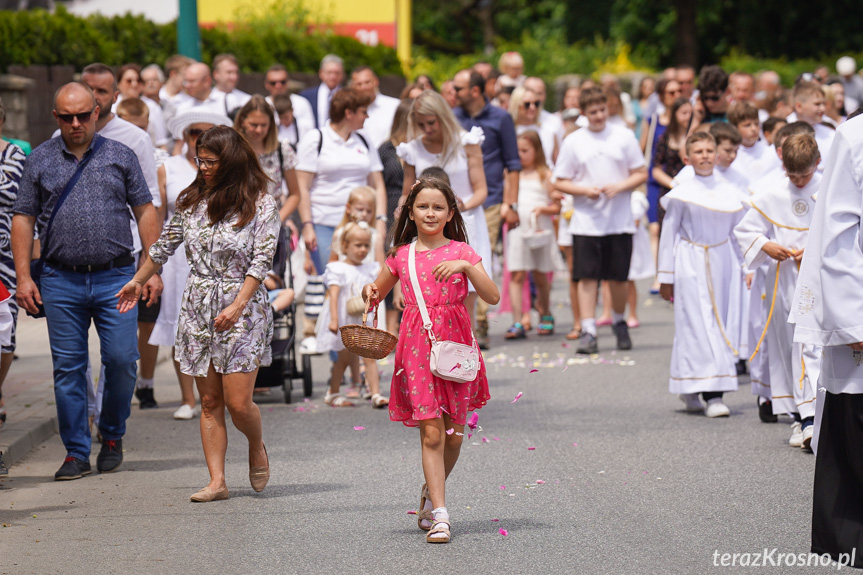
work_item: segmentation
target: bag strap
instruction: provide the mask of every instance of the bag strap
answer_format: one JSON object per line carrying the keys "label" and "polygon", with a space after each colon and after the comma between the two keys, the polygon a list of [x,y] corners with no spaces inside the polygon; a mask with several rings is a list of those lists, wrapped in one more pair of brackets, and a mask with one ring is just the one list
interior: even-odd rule
{"label": "bag strap", "polygon": [[[416,238],[410,243],[409,254],[409,271],[412,287],[423,322],[423,328],[426,329],[433,344],[438,342],[432,330],[433,325],[430,319],[417,275],[415,262],[416,246]],[[472,328],[471,330],[472,346],[479,350]]]}
{"label": "bag strap", "polygon": [[49,236],[52,224],[60,208],[80,178],[84,169],[89,162],[96,154],[99,150],[106,139],[96,133],[91,149],[91,153],[79,161],[76,171],[67,183],[60,196],[59,196],[46,226],[44,247],[42,246],[39,262],[40,267],[44,264],[45,256],[47,252]]}
{"label": "bag strap", "polygon": [[410,243],[409,254],[409,272],[412,287],[423,322],[423,328],[426,329],[432,342],[437,343],[432,329],[432,325],[424,299],[418,278],[415,264],[416,244],[416,238]]}

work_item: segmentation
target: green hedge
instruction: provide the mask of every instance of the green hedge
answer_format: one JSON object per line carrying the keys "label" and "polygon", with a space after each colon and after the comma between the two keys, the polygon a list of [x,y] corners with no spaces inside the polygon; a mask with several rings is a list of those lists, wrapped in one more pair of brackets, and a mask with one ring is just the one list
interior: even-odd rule
{"label": "green hedge", "polygon": [[[143,17],[129,14],[113,17],[95,15],[83,18],[71,14],[59,5],[54,13],[39,10],[29,11],[0,11],[0,70],[5,71],[9,65],[71,65],[80,70],[89,63],[98,62],[116,66],[131,62],[144,65],[154,62],[161,64],[176,51],[177,39],[175,24],[157,24]],[[343,56],[347,70],[362,63],[371,66],[380,74],[401,74],[402,70],[394,49],[383,46],[369,47],[351,38],[284,25],[278,26],[238,25],[230,29],[223,26],[201,30],[202,58],[209,63],[216,54],[227,52],[236,54],[244,72],[262,72],[275,62],[283,63],[290,71],[313,73],[317,71],[321,58],[329,52]]]}

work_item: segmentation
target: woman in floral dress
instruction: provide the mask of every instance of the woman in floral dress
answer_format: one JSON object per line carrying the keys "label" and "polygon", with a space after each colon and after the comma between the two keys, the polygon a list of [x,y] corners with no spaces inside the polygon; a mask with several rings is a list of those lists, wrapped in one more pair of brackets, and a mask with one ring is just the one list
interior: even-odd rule
{"label": "woman in floral dress", "polygon": [[201,502],[227,499],[229,495],[224,474],[227,434],[224,411],[228,407],[233,423],[249,440],[250,482],[255,491],[262,491],[269,477],[269,463],[263,442],[260,410],[251,400],[258,368],[271,364],[272,317],[263,281],[272,264],[280,225],[276,201],[266,192],[269,181],[248,142],[233,129],[219,126],[206,131],[198,138],[196,162],[200,171],[194,183],[181,193],[177,201],[176,214],[165,227],[159,240],[151,247],[149,257],[135,276],[119,293],[118,309],[124,313],[134,307],[143,285],[183,242],[191,270],[184,294],[177,335],[176,356],[182,372],[195,377],[202,404],[201,431],[205,455],[211,479],[208,485],[191,496],[192,501]]}

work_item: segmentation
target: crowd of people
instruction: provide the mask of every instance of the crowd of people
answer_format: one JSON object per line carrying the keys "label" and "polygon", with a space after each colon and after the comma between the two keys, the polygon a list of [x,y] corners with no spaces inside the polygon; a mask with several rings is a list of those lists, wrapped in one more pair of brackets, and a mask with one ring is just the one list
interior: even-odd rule
{"label": "crowd of people", "polygon": [[[325,404],[348,408],[361,399],[421,431],[425,476],[418,522],[432,544],[450,540],[450,524],[443,483],[458,456],[468,412],[484,405],[489,393],[480,352],[474,382],[458,385],[415,360],[444,338],[481,350],[489,350],[489,304],[513,314],[507,340],[554,336],[561,320],[577,354],[599,354],[597,329],[610,325],[619,351],[633,348],[630,330],[639,328],[635,280],[654,279],[651,291],[675,303],[675,333],[668,385],[689,410],[720,418],[732,414],[721,398],[748,368],[762,422],[792,416],[790,445],[809,451],[817,447],[820,412],[831,407],[818,381],[841,380],[863,362],[830,357],[829,346],[857,343],[863,336],[835,334],[845,319],[835,306],[821,312],[818,326],[806,325],[831,279],[812,270],[816,260],[834,271],[853,265],[830,245],[836,206],[823,207],[841,178],[858,178],[859,164],[842,175],[833,172],[862,153],[845,124],[863,102],[863,80],[848,56],[797,78],[792,86],[783,86],[773,70],[752,75],[715,66],[670,68],[629,86],[619,77],[587,78],[563,87],[559,109],[550,113],[544,80],[526,75],[521,55],[508,51],[496,65],[481,61],[440,85],[421,75],[396,98],[381,94],[375,70],[361,65],[347,75],[341,58],[330,54],[321,60],[318,85],[292,94],[288,69],[276,63],[267,70],[261,95],[237,90],[240,64],[232,54],[219,54],[209,66],[177,54],[161,65],[89,66],[54,96],[55,137],[31,151],[15,141],[0,140],[0,280],[10,293],[8,339],[1,338],[0,387],[13,357],[16,309],[48,317],[60,433],[68,455],[54,478],[67,481],[89,474],[92,428],[102,442],[96,468],[109,473],[122,463],[122,440],[134,393],[142,409],[158,407],[153,384],[158,346],[173,346],[182,403],[172,417],[187,421],[199,415],[210,483],[190,499],[210,502],[230,497],[225,481],[226,409],[249,442],[250,483],[259,492],[270,475],[259,411],[252,400],[258,368],[270,364],[273,318],[303,297],[299,353],[329,353],[333,363]],[[359,322],[367,307],[380,306],[388,330],[399,337],[389,398],[375,363],[345,350],[338,328]],[[549,300],[554,272],[567,271],[572,318],[555,318]],[[101,371],[96,375],[88,363],[87,330],[93,320],[102,343]],[[853,487],[842,474],[823,472],[821,489]],[[817,547],[831,553],[843,547],[828,528]],[[279,244],[292,245],[298,265],[286,266]],[[808,257],[816,228],[820,253]],[[859,205],[842,204],[859,219]],[[836,428],[824,435],[839,446]],[[828,397],[842,387],[825,383]]]}

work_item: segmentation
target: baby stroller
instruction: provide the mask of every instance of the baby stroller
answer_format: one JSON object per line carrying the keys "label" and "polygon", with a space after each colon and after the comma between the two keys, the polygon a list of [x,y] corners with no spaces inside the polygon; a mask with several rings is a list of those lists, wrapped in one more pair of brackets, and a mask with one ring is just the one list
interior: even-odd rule
{"label": "baby stroller", "polygon": [[[311,397],[312,391],[311,356],[302,354],[302,371],[297,368],[295,345],[296,321],[296,303],[292,303],[289,307],[273,314],[274,328],[273,338],[271,342],[272,362],[270,366],[260,368],[255,383],[255,388],[266,388],[283,387],[285,403],[291,403],[292,382],[296,379],[302,379],[304,397]],[[291,252],[288,229],[282,225],[273,264],[273,270],[278,277],[285,278],[287,288],[294,288],[290,259]]]}

